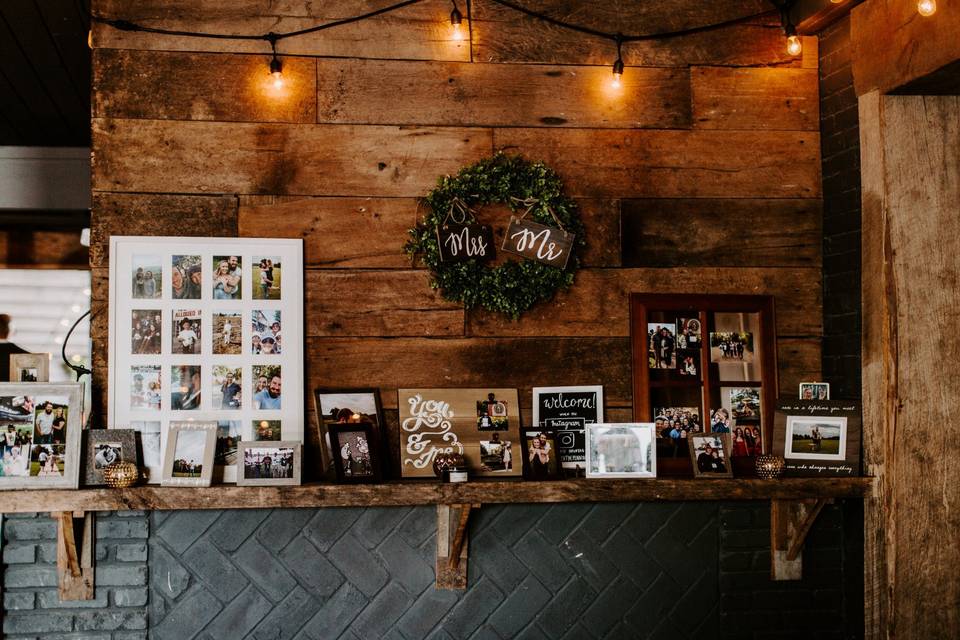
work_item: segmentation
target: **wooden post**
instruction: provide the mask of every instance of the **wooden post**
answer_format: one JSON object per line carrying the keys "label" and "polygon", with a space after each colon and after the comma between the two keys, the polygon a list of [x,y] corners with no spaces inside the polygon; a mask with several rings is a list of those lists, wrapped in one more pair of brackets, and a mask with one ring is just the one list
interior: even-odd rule
{"label": "wooden post", "polygon": [[876,477],[874,493],[865,501],[865,636],[871,640],[894,639],[960,638],[960,584],[955,571],[960,562],[960,538],[950,533],[960,530],[960,488],[952,443],[960,440],[960,392],[947,364],[960,360],[960,332],[956,331],[960,290],[960,226],[956,205],[960,200],[960,97],[885,95],[873,92],[860,96],[860,121],[862,174],[864,463],[866,472]]}
{"label": "wooden post", "polygon": [[467,537],[467,527],[471,510],[481,505],[461,504],[457,505],[437,505],[438,522],[437,533],[436,589],[467,589],[467,558],[468,554]]}
{"label": "wooden post", "polygon": [[[66,512],[53,512],[51,516],[57,521],[57,559],[59,595],[61,601],[92,600],[94,596],[94,565],[93,561],[94,533],[94,512]],[[83,520],[79,545],[79,552],[74,520],[75,516]]]}

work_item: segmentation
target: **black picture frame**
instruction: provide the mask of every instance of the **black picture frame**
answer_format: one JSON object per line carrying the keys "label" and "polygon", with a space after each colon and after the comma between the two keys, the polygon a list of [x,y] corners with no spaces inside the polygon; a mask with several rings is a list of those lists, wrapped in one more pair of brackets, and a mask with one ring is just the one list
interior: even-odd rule
{"label": "black picture frame", "polygon": [[[520,436],[523,459],[522,460],[523,480],[545,481],[561,479],[564,474],[560,461],[557,445],[557,434],[555,429],[535,428],[521,428]],[[530,442],[533,438],[541,435],[546,437],[549,441],[550,461],[545,469],[533,464],[531,457],[531,446]]]}
{"label": "black picture frame", "polygon": [[[346,484],[377,483],[381,482],[382,476],[379,432],[372,423],[366,422],[358,423],[339,423],[331,424],[329,430],[331,448],[334,453],[333,460],[336,472],[337,482]],[[345,444],[349,444],[345,436],[356,433],[362,433],[368,447],[369,467],[369,472],[360,473],[353,467],[345,467],[343,458],[339,453]]]}
{"label": "black picture frame", "polygon": [[[358,423],[341,423],[331,419],[323,412],[324,396],[347,395],[368,395],[372,397],[375,410],[375,416],[376,420],[374,424],[377,439],[378,453],[391,451],[387,437],[388,431],[385,424],[379,388],[369,387],[348,388],[328,387],[319,387],[314,390],[315,410],[317,417],[323,467],[322,471],[326,474],[335,469],[334,461],[336,448],[333,443],[330,428],[337,424],[360,424]],[[391,461],[389,455],[379,459],[381,477],[391,477]]]}
{"label": "black picture frame", "polygon": [[119,445],[119,454],[114,462],[132,462],[140,468],[137,441],[137,431],[132,429],[89,429],[83,432],[84,438],[84,486],[105,486],[105,481],[102,469],[97,469],[97,449],[99,445],[114,444]]}

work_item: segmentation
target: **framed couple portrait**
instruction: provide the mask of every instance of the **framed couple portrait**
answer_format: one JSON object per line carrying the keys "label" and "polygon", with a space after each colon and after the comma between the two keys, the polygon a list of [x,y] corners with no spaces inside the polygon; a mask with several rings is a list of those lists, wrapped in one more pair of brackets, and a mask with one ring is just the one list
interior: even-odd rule
{"label": "framed couple portrait", "polygon": [[163,458],[171,425],[177,422],[207,422],[215,424],[214,478],[226,482],[236,482],[239,442],[302,441],[304,428],[303,385],[303,277],[302,240],[285,239],[136,237],[113,236],[110,245],[109,397],[107,422],[113,427],[139,431],[148,483],[159,483],[163,474]]}

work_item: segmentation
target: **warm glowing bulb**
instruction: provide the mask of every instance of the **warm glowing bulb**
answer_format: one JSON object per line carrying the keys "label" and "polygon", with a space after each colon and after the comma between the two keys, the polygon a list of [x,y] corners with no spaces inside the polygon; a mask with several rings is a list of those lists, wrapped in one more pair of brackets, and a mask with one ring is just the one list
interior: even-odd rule
{"label": "warm glowing bulb", "polygon": [[935,0],[919,0],[917,5],[917,9],[920,15],[926,17],[933,15],[936,11],[937,8]]}
{"label": "warm glowing bulb", "polygon": [[621,87],[621,82],[622,74],[618,73],[614,73],[612,78],[611,85],[613,88],[618,89]]}
{"label": "warm glowing bulb", "polygon": [[611,87],[615,89],[620,89],[621,85],[622,76],[624,72],[624,64],[622,59],[618,58],[615,62],[613,66],[613,77],[611,83]]}
{"label": "warm glowing bulb", "polygon": [[787,52],[789,55],[796,56],[800,55],[802,51],[802,43],[800,37],[796,35],[792,35],[787,38]]}
{"label": "warm glowing bulb", "polygon": [[452,33],[452,39],[455,41],[462,41],[464,37],[462,30],[462,20],[463,18],[461,13],[455,4],[450,16],[450,20],[453,32]]}
{"label": "warm glowing bulb", "polygon": [[92,49],[93,47],[93,38],[92,29],[88,31],[88,38],[87,40],[88,48]]}
{"label": "warm glowing bulb", "polygon": [[452,39],[455,41],[462,41],[464,38],[462,30],[462,25],[459,23],[454,23],[453,27]]}
{"label": "warm glowing bulb", "polygon": [[271,77],[273,78],[272,82],[274,89],[279,90],[283,88],[283,79],[282,72],[278,72],[271,73]]}

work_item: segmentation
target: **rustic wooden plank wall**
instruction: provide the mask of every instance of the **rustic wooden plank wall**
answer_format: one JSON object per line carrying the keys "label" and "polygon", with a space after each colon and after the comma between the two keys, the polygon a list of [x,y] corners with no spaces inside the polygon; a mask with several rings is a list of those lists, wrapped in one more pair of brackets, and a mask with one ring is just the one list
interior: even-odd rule
{"label": "rustic wooden plank wall", "polygon": [[[197,40],[117,31],[97,24],[94,31],[93,152],[94,201],[91,258],[98,304],[106,303],[106,245],[112,233],[303,237],[306,252],[307,370],[309,386],[377,385],[394,423],[397,386],[518,386],[528,421],[530,388],[539,384],[604,383],[611,417],[625,420],[631,413],[627,296],[633,291],[766,293],[776,295],[782,390],[794,393],[798,381],[818,377],[821,327],[820,161],[815,40],[808,38],[802,59],[787,58],[777,25],[761,20],[705,34],[625,46],[626,75],[620,93],[608,90],[612,45],[534,22],[484,0],[470,2],[471,39],[463,44],[450,41],[449,1],[429,0],[374,20],[281,43],[287,87],[280,98],[268,92],[264,43]],[[590,243],[575,288],[516,322],[449,304],[427,286],[428,274],[401,254],[406,229],[415,223],[418,199],[442,176],[502,148],[552,163],[582,206]],[[385,3],[359,0],[262,2],[198,0],[94,0],[95,13],[164,27],[242,33],[288,30],[369,10]],[[614,10],[604,5],[540,0],[526,5],[612,32],[657,31],[753,13],[768,7],[762,0],[643,2]],[[105,385],[106,325],[102,319],[93,327],[101,389]]]}

